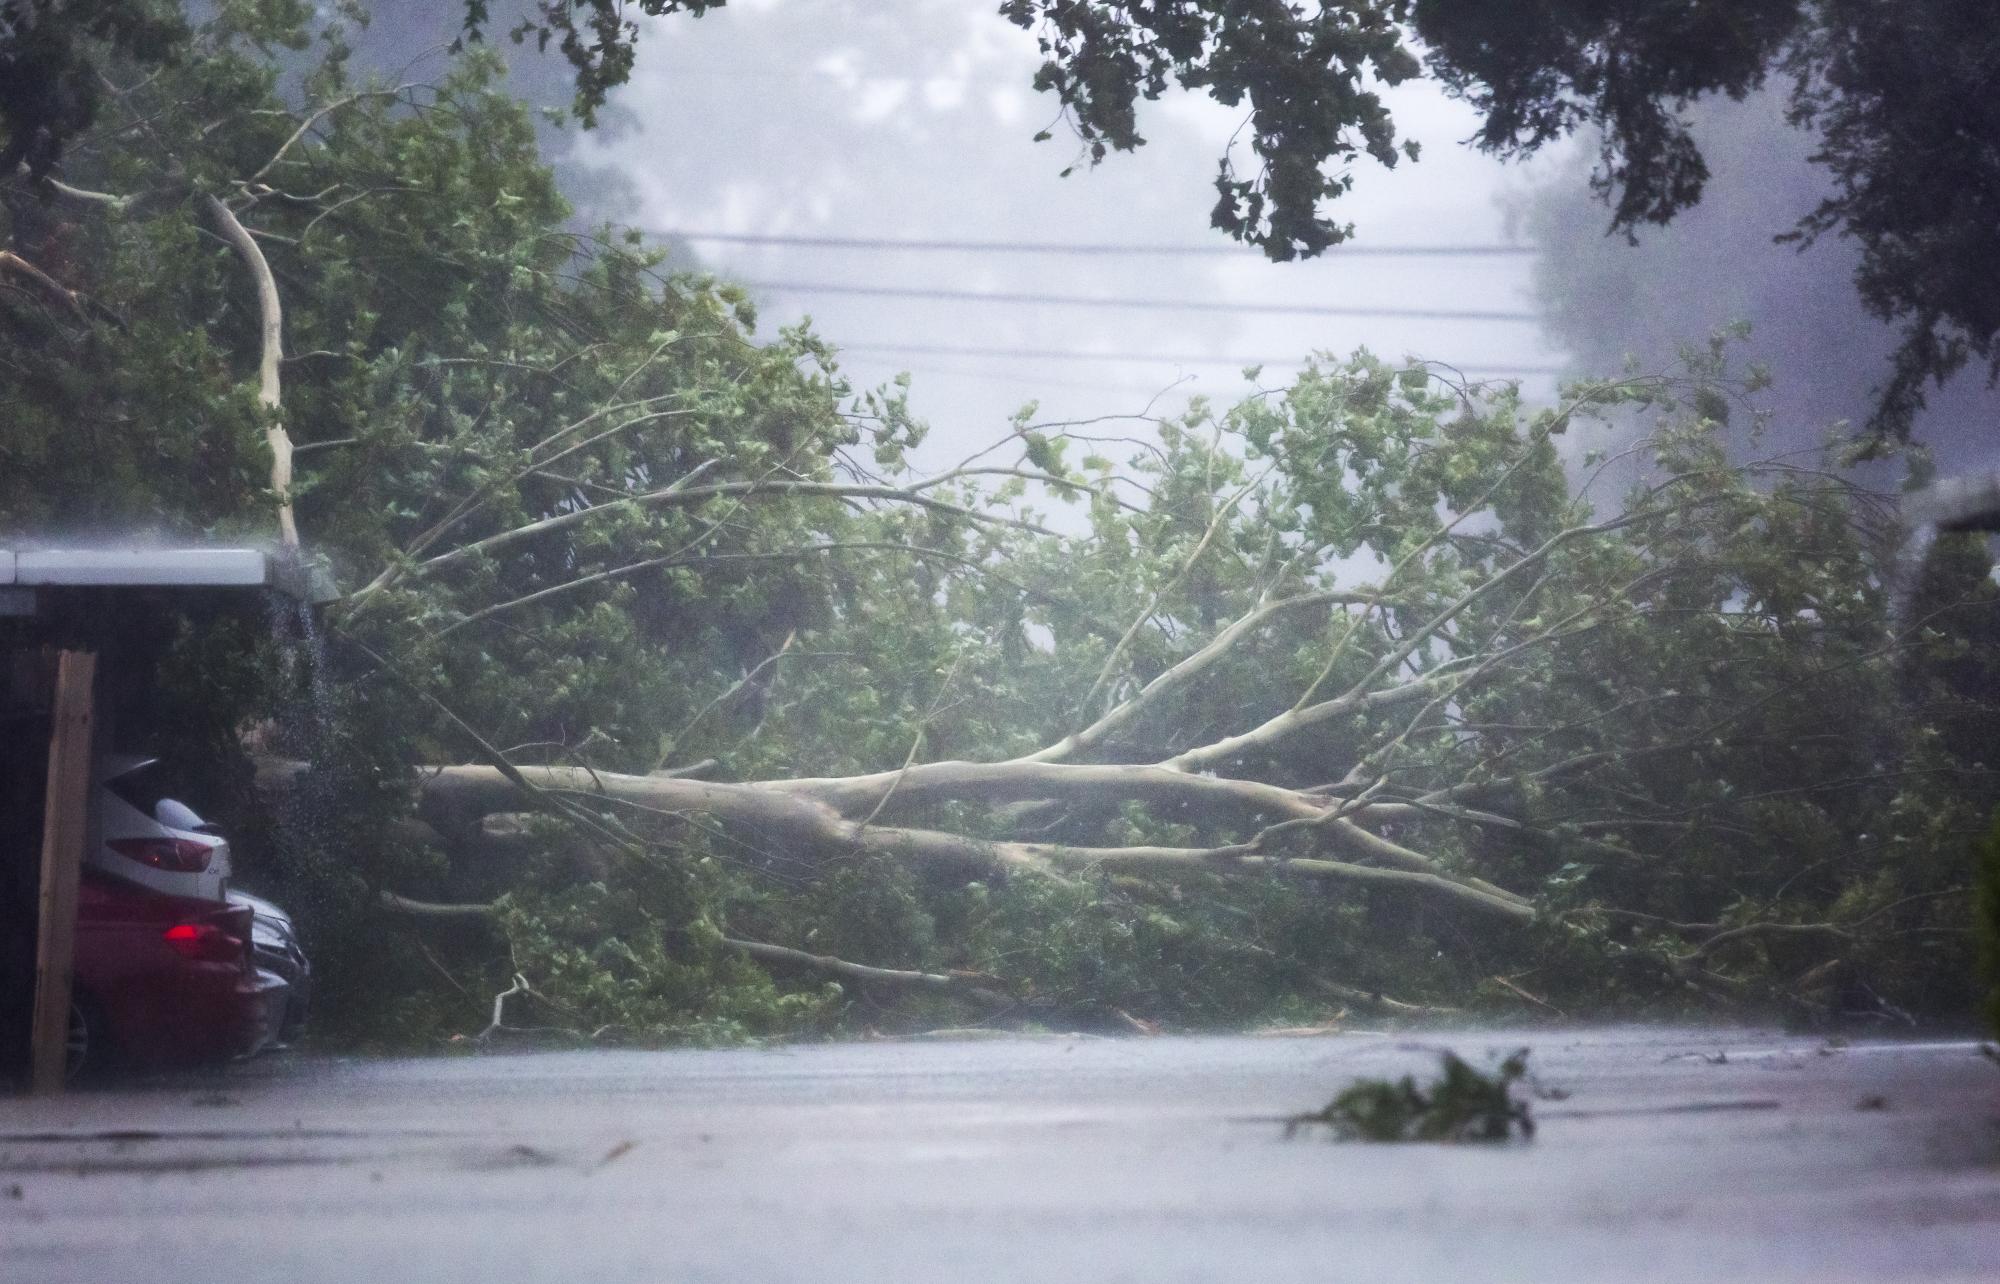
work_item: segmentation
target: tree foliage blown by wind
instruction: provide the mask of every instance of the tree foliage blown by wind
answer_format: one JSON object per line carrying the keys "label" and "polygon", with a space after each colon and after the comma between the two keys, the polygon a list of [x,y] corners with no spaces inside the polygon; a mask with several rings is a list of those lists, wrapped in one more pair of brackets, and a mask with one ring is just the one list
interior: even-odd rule
{"label": "tree foliage blown by wind", "polygon": [[[801,328],[759,343],[742,293],[702,278],[669,278],[635,237],[573,234],[522,111],[475,54],[424,86],[357,84],[334,31],[311,74],[287,86],[270,52],[317,38],[307,6],[221,4],[166,66],[137,67],[111,37],[85,47],[112,91],[54,168],[5,182],[7,252],[26,265],[0,287],[0,527],[45,533],[68,521],[181,538],[247,538],[271,529],[266,429],[279,419],[296,448],[296,519],[349,591],[326,615],[333,646],[316,676],[246,623],[188,618],[162,635],[160,707],[206,711],[155,722],[155,748],[212,751],[247,871],[299,906],[345,1034],[406,1040],[477,1029],[512,976],[530,983],[508,1022],[643,1039],[703,1039],[1008,1020],[1219,1026],[1324,1013],[1355,992],[1455,1008],[1512,1002],[1522,989],[1564,1007],[1817,1004],[1858,985],[1904,1007],[1949,1011],[1971,1002],[1967,848],[1993,806],[1995,590],[1982,546],[1941,539],[1913,574],[1885,499],[1800,460],[1731,464],[1718,425],[1757,412],[1720,339],[1673,373],[1576,385],[1552,408],[1427,367],[1327,357],[1289,386],[1226,409],[1201,403],[1128,439],[1023,413],[987,454],[927,477],[904,461],[922,432],[898,389],[853,390],[830,349]],[[258,404],[259,297],[210,200],[256,238],[286,307],[281,409]],[[1642,426],[1634,458],[1600,473],[1587,442],[1601,416]]]}
{"label": "tree foliage blown by wind", "polygon": [[[1044,59],[1033,85],[1055,96],[1079,151],[1070,168],[1143,145],[1140,106],[1178,88],[1244,112],[1244,129],[1218,163],[1212,225],[1280,260],[1321,254],[1357,232],[1335,214],[1363,155],[1385,166],[1418,159],[1418,140],[1401,140],[1382,90],[1426,74],[1481,113],[1475,146],[1514,159],[1585,130],[1601,149],[1590,183],[1609,205],[1614,233],[1666,222],[1701,198],[1709,172],[1685,110],[1703,96],[1740,97],[1775,78],[1791,83],[1791,120],[1814,135],[1835,193],[1770,234],[1808,242],[1829,233],[1854,239],[1863,251],[1855,279],[1865,306],[1901,329],[1901,342],[1866,427],[1877,450],[1907,436],[1928,392],[1977,357],[1994,375],[2000,304],[1991,270],[2000,170],[1991,142],[1999,130],[1986,80],[2000,37],[2000,16],[1979,0],[1912,0],[1892,7],[1859,0],[1753,0],[1733,4],[1665,5],[1646,0],[1497,3],[1491,0],[1265,0],[1161,4],[1116,0],[1003,0],[998,16],[1034,35]],[[171,64],[191,47],[180,5],[163,0],[0,0],[0,174],[22,164],[42,175],[98,116],[106,57]],[[502,14],[500,33],[565,58],[575,76],[575,113],[587,125],[633,70],[642,16],[702,15],[725,7],[722,0],[538,0],[521,16]],[[465,40],[477,44],[497,25],[489,0],[464,0]],[[353,0],[337,11],[363,16],[369,5]]]}
{"label": "tree foliage blown by wind", "polygon": [[[1140,105],[1176,90],[1206,95],[1243,114],[1242,153],[1234,145],[1219,161],[1212,225],[1280,260],[1319,255],[1357,233],[1336,215],[1363,156],[1385,166],[1418,159],[1417,140],[1401,140],[1382,90],[1426,74],[1481,114],[1475,146],[1514,159],[1582,131],[1597,140],[1601,156],[1589,182],[1611,207],[1610,230],[1628,235],[1671,218],[1700,199],[1709,173],[1685,110],[1703,96],[1741,97],[1774,78],[1791,83],[1792,121],[1815,134],[1836,193],[1768,233],[1808,240],[1831,232],[1863,247],[1855,282],[1868,309],[1901,328],[1901,344],[1867,427],[1878,445],[1905,438],[1927,392],[1976,357],[1994,374],[2000,305],[1992,270],[2000,172],[1991,143],[2000,132],[1986,78],[2000,42],[2000,14],[1979,0],[1920,0],[1887,6],[1863,0],[1742,0],[1728,4],[1662,4],[1654,0],[1203,0],[1166,4],[1129,0],[1003,0],[1000,16],[1034,35],[1044,59],[1033,85],[1056,97],[1083,164],[1143,145]],[[510,33],[559,48],[576,71],[578,111],[588,120],[632,70],[639,15],[701,14],[723,8],[722,0],[545,0]],[[482,33],[490,20],[485,0],[467,0],[468,31]]]}

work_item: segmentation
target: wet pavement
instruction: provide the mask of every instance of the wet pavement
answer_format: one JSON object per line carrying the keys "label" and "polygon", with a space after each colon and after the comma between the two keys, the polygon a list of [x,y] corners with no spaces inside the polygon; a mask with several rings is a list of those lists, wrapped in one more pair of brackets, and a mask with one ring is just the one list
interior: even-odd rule
{"label": "wet pavement", "polygon": [[[0,1282],[296,1281],[445,1282],[1134,1280],[1488,1281],[2000,1280],[2000,1066],[1970,1041],[1837,1044],[1752,1030],[1614,1028],[1289,1039],[1086,1039],[825,1045],[766,1050],[552,1053],[377,1061],[280,1056],[211,1077],[76,1094],[55,1102],[0,1101]],[[1506,1146],[1368,1145],[1286,1136],[1281,1117],[1319,1107],[1357,1074],[1429,1073],[1446,1045],[1477,1063],[1526,1045],[1538,1088],[1535,1140]]]}

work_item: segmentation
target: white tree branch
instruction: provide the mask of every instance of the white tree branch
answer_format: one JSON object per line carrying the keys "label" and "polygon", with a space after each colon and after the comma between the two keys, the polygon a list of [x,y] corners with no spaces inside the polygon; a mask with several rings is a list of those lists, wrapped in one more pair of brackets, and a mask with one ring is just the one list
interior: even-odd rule
{"label": "white tree branch", "polygon": [[280,369],[282,358],[282,306],[274,275],[255,239],[223,201],[211,195],[202,196],[203,208],[235,251],[256,284],[260,322],[259,400],[269,414],[265,436],[272,455],[270,486],[277,498],[280,536],[284,548],[295,551],[300,543],[291,500],[292,474],[292,443],[282,420]]}

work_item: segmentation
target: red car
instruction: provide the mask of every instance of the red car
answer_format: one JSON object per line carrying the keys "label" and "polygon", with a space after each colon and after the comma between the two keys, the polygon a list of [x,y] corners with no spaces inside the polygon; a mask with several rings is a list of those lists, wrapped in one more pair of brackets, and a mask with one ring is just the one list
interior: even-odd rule
{"label": "red car", "polygon": [[152,1066],[217,1061],[255,1052],[276,1033],[268,1028],[269,988],[285,982],[255,969],[251,956],[252,912],[249,908],[166,895],[86,869],[80,885],[69,1056],[72,1075],[116,1062]]}

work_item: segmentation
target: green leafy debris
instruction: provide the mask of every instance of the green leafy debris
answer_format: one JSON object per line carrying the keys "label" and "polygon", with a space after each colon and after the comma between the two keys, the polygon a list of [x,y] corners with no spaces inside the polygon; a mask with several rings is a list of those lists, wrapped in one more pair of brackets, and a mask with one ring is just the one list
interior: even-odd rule
{"label": "green leafy debris", "polygon": [[1510,1054],[1492,1074],[1483,1073],[1450,1051],[1441,1052],[1441,1073],[1435,1081],[1420,1087],[1412,1076],[1360,1079],[1340,1093],[1324,1109],[1293,1116],[1286,1121],[1288,1138],[1307,1126],[1324,1125],[1339,1139],[1378,1142],[1504,1142],[1516,1137],[1532,1139],[1535,1127],[1527,1100],[1515,1096],[1514,1085],[1525,1076],[1528,1048]]}

